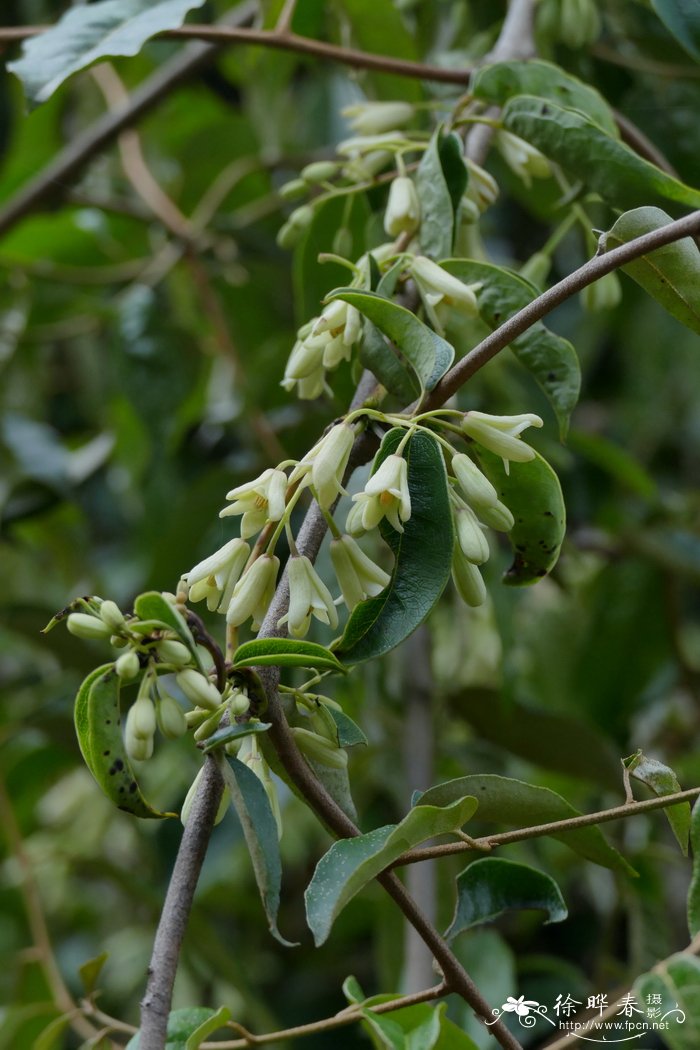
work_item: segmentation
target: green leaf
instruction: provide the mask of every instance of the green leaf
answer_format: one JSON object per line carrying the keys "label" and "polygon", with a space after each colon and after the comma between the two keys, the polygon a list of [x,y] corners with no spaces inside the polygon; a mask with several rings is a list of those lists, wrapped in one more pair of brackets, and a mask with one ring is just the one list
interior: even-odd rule
{"label": "green leaf", "polygon": [[231,1017],[231,1010],[227,1007],[220,1007],[211,1017],[203,1021],[190,1035],[185,1045],[185,1050],[199,1050],[200,1044],[211,1034],[224,1026]]}
{"label": "green leaf", "polygon": [[277,915],[279,907],[281,880],[281,866],[277,826],[268,797],[260,780],[252,770],[235,758],[228,756],[219,760],[219,768],[227,786],[247,844],[270,931],[282,945],[294,946],[282,937],[277,927]]}
{"label": "green leaf", "polygon": [[325,942],[335,919],[350,900],[369,882],[409,849],[428,838],[460,829],[476,810],[477,802],[473,797],[462,797],[443,807],[430,805],[414,807],[398,825],[388,825],[359,836],[334,843],[318,863],[311,881],[305,893],[307,920],[317,946]]}
{"label": "green leaf", "polygon": [[[657,249],[623,266],[623,271],[640,285],[673,316],[692,331],[700,334],[700,252],[691,236]],[[641,207],[626,213],[619,217],[610,231],[601,238],[606,250],[610,250],[652,231],[662,228],[673,221],[664,211],[654,207]]]}
{"label": "green leaf", "polygon": [[566,527],[566,513],[560,484],[556,474],[547,462],[538,453],[530,462],[510,464],[510,473],[506,474],[501,458],[480,447],[474,450],[481,469],[497,490],[501,501],[510,509],[515,519],[514,526],[508,535],[514,554],[514,562],[504,575],[503,583],[513,586],[521,586],[535,583],[548,573],[557,562]]}
{"label": "green leaf", "polygon": [[[357,291],[353,289],[338,289],[329,296],[329,300],[340,299],[353,305],[379,329],[398,349],[416,374],[421,390],[432,390],[454,361],[454,347],[422,322],[409,310],[377,293]],[[385,354],[394,353],[388,346]]]}
{"label": "green leaf", "polygon": [[54,1050],[55,1047],[64,1045],[62,1037],[70,1025],[73,1014],[64,1014],[54,1019],[41,1033],[33,1042],[32,1046],[32,1050]]}
{"label": "green leaf", "polygon": [[659,18],[688,54],[700,62],[700,11],[696,0],[651,0],[652,6]]}
{"label": "green leaf", "polygon": [[[355,664],[388,652],[410,635],[428,615],[440,596],[450,576],[454,538],[444,462],[437,440],[424,433],[416,433],[409,439],[404,451],[408,466],[408,481],[412,510],[410,519],[404,523],[404,533],[398,533],[384,521],[380,525],[383,537],[391,547],[395,557],[391,581],[381,594],[362,602],[353,610],[335,650],[346,663]],[[405,432],[397,427],[385,436],[374,462],[375,471],[387,456],[395,451]]]}
{"label": "green leaf", "polygon": [[669,1026],[663,1030],[663,1042],[672,1050],[696,1050],[700,1043],[700,961],[689,953],[678,953],[656,964],[654,970],[637,978],[634,984],[633,993],[639,1003],[647,1003],[647,996],[656,995],[662,997],[659,1006],[661,1014],[656,1023],[663,1023]]}
{"label": "green leaf", "polygon": [[177,633],[181,641],[188,647],[195,657],[201,669],[197,648],[192,634],[183,617],[172,604],[160,592],[152,591],[138,595],[134,603],[134,613],[143,621],[155,621],[165,625]]}
{"label": "green leaf", "polygon": [[114,669],[114,665],[110,663],[95,670],[83,681],[76,698],[74,712],[75,727],[81,752],[88,768],[104,793],[119,809],[142,818],[161,818],[177,815],[172,813],[162,813],[152,808],[141,793],[124,747],[121,729],[120,700],[120,680]]}
{"label": "green leaf", "polygon": [[78,971],[82,982],[85,996],[89,998],[95,990],[98,978],[109,956],[109,952],[105,951],[94,958],[89,960],[80,966]]}
{"label": "green leaf", "polygon": [[204,0],[103,0],[97,3],[70,8],[52,29],[24,42],[22,58],[7,65],[22,81],[28,98],[36,103],[45,102],[61,84],[73,74],[110,56],[135,56],[149,38],[160,32],[180,26],[189,10],[202,6]]}
{"label": "green leaf", "polygon": [[[167,1039],[164,1050],[187,1050],[187,1042],[195,1032],[217,1014],[213,1009],[201,1007],[186,1007],[171,1012],[168,1019],[167,1030]],[[140,1036],[137,1032],[129,1042],[124,1050],[140,1050]]]}
{"label": "green leaf", "polygon": [[650,200],[660,199],[695,208],[700,207],[700,191],[687,186],[640,157],[630,148],[608,135],[595,124],[576,110],[567,109],[552,102],[528,96],[518,96],[508,102],[502,114],[502,121],[505,128],[528,141],[615,206],[627,209],[649,204]]}
{"label": "green leaf", "polygon": [[[657,760],[647,757],[639,750],[622,761],[631,776],[648,786],[659,797],[681,791],[681,786],[673,770]],[[682,802],[664,809],[666,816],[683,853],[687,857],[691,818],[691,809],[690,802]]]}
{"label": "green leaf", "polygon": [[210,752],[233,740],[237,740],[249,735],[267,732],[271,727],[272,723],[254,722],[248,722],[244,723],[235,723],[218,730],[205,740],[201,749],[205,754]]}
{"label": "green leaf", "polygon": [[421,387],[414,370],[392,344],[386,340],[379,329],[366,318],[363,328],[362,341],[360,345],[359,355],[361,362],[391,394],[400,399],[404,405],[410,403],[421,395]]}
{"label": "green leaf", "polygon": [[[398,994],[381,994],[366,998],[356,978],[349,976],[343,984],[343,991],[349,1003],[363,1006],[363,1025],[375,1047],[399,1047],[405,1050],[478,1050],[477,1046],[469,1036],[444,1015],[446,1004],[442,1003],[436,1007],[427,1003],[400,1008],[388,1014],[378,1014],[370,1009],[398,998]],[[393,1024],[389,1027],[380,1022],[390,1020]]]}
{"label": "green leaf", "polygon": [[[421,805],[445,806],[467,794],[477,797],[479,805],[479,819],[489,822],[493,821],[516,827],[528,827],[576,817],[582,815],[557,792],[515,779],[489,774],[480,774],[459,778],[436,786],[413,798]],[[636,874],[624,858],[608,844],[599,828],[591,826],[551,834],[585,858],[603,866],[632,875]]]}
{"label": "green leaf", "polygon": [[[569,341],[553,333],[540,322],[536,323],[510,344],[511,351],[522,365],[531,373],[550,403],[558,421],[561,439],[566,436],[570,414],[578,401],[581,379],[579,362],[574,348]],[[530,282],[506,269],[491,264],[460,259],[449,259],[441,262],[443,268],[467,284],[481,283],[481,287],[476,293],[480,316],[493,331],[538,296],[538,290]]]}
{"label": "green leaf", "polygon": [[436,259],[452,253],[457,222],[457,214],[460,202],[467,185],[467,170],[464,163],[462,143],[455,133],[447,133],[440,126],[435,132],[420,162],[416,176],[416,185],[421,208],[420,246],[423,253]]}
{"label": "green leaf", "polygon": [[692,876],[687,898],[687,916],[690,935],[694,937],[700,933],[700,803],[697,799],[692,809],[690,831],[690,842],[692,850],[693,862]]}
{"label": "green leaf", "polygon": [[334,654],[322,645],[315,643],[286,638],[254,639],[241,645],[234,654],[233,667],[276,666],[314,668],[345,673],[345,669]]}
{"label": "green leaf", "polygon": [[359,745],[367,745],[368,741],[366,736],[360,727],[344,712],[333,706],[321,704],[321,705],[331,718],[336,727],[338,746],[344,748]]}
{"label": "green leaf", "polygon": [[473,862],[457,877],[458,898],[454,918],[445,936],[451,938],[474,926],[491,921],[512,910],[540,910],[547,913],[545,924],[564,921],[569,913],[557,883],[548,875],[530,866],[498,858],[487,857]]}
{"label": "green leaf", "polygon": [[477,70],[472,80],[471,91],[475,97],[501,107],[514,96],[525,95],[548,99],[569,109],[579,110],[611,136],[617,138],[619,134],[611,108],[601,95],[587,84],[549,62],[537,60],[494,63]]}

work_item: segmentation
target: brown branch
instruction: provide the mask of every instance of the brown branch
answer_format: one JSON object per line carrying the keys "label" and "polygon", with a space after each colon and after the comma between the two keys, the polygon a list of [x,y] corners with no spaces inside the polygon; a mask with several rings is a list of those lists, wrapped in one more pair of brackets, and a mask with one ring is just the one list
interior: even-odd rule
{"label": "brown branch", "polygon": [[602,811],[539,825],[535,825],[472,840],[455,842],[408,851],[393,864],[391,868],[472,850],[484,851],[498,846],[550,835],[556,835],[569,831],[613,821],[664,808],[686,801],[692,801],[700,796],[700,786],[665,796],[625,804]]}

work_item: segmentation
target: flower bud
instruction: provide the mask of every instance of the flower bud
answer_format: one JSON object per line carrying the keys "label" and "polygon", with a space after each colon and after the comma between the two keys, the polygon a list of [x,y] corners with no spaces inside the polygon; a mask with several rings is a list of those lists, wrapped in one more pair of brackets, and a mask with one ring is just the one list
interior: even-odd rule
{"label": "flower bud", "polygon": [[498,502],[498,492],[469,456],[463,453],[459,453],[453,457],[451,465],[459,486],[467,501],[477,507],[488,506],[495,506]]}
{"label": "flower bud", "polygon": [[457,547],[452,565],[452,577],[459,595],[468,606],[477,607],[483,604],[486,599],[486,589],[479,568],[462,556],[461,551]]}
{"label": "flower bud", "polygon": [[470,562],[478,565],[487,561],[490,553],[488,543],[475,514],[468,505],[461,501],[455,508],[455,522],[459,546],[465,558]]}
{"label": "flower bud", "polygon": [[232,719],[247,713],[250,707],[250,699],[245,692],[239,690],[235,690],[229,700],[229,709]]}
{"label": "flower bud", "polygon": [[201,725],[206,719],[210,717],[211,711],[200,708],[195,708],[184,713],[186,725],[188,729]]}
{"label": "flower bud", "polygon": [[347,258],[351,256],[353,248],[353,238],[350,230],[346,227],[339,227],[336,232],[332,244],[332,249],[335,254]]}
{"label": "flower bud", "polygon": [[190,702],[194,705],[206,708],[210,710],[216,710],[221,703],[221,695],[215,685],[199,672],[193,669],[186,669],[176,674],[176,681],[179,687]]}
{"label": "flower bud", "polygon": [[127,715],[126,734],[130,732],[140,739],[148,739],[154,735],[156,728],[156,715],[154,702],[147,696],[140,696],[132,705]]}
{"label": "flower bud", "polygon": [[291,731],[300,750],[311,759],[331,768],[342,769],[347,767],[348,756],[345,750],[336,746],[326,738],[312,731],[299,727],[292,727]]}
{"label": "flower bud", "polygon": [[115,669],[119,677],[124,681],[128,681],[134,678],[139,673],[140,667],[140,663],[138,655],[134,650],[122,654],[117,660],[115,664]]}
{"label": "flower bud", "polygon": [[487,526],[498,531],[505,532],[509,532],[514,526],[514,518],[509,508],[499,501],[494,506],[480,506],[476,508],[479,519]]}
{"label": "flower bud", "polygon": [[408,176],[399,176],[392,181],[386,210],[384,218],[384,229],[388,236],[397,237],[402,233],[411,234],[415,233],[420,224],[420,205],[418,197],[413,181]]}
{"label": "flower bud", "polygon": [[158,642],[155,647],[157,653],[160,659],[166,663],[171,663],[178,666],[182,666],[191,662],[192,655],[188,647],[181,642],[173,639],[163,639]]}
{"label": "flower bud", "polygon": [[302,196],[306,194],[308,190],[308,184],[301,178],[297,178],[289,181],[280,186],[278,190],[279,196],[285,200],[291,200]]}
{"label": "flower bud", "polygon": [[314,216],[314,208],[310,205],[302,205],[293,211],[286,222],[279,231],[277,237],[277,242],[280,247],[285,248],[290,248],[296,245],[305,231],[310,226]]}
{"label": "flower bud", "polygon": [[69,632],[78,637],[89,639],[108,639],[112,633],[112,629],[99,618],[84,613],[71,613],[68,618],[66,624]]}
{"label": "flower bud", "polygon": [[125,620],[123,615],[116,603],[110,600],[105,600],[100,607],[99,612],[100,619],[110,628],[112,632],[118,632],[123,628]]}
{"label": "flower bud", "polygon": [[408,123],[414,115],[414,109],[411,104],[401,101],[385,101],[358,103],[344,107],[341,111],[341,115],[347,119],[350,126],[355,134],[363,136],[372,136],[391,131]]}
{"label": "flower bud", "polygon": [[166,693],[162,693],[156,707],[156,715],[158,727],[163,735],[169,739],[174,739],[183,735],[188,729],[184,711],[181,706],[173,697]]}
{"label": "flower bud", "polygon": [[331,161],[317,161],[309,164],[304,167],[301,172],[301,178],[305,183],[314,184],[325,182],[332,178],[338,173],[340,166],[337,162]]}
{"label": "flower bud", "polygon": [[216,731],[223,715],[223,711],[220,705],[219,709],[197,728],[193,734],[195,741],[199,742],[208,738]]}
{"label": "flower bud", "polygon": [[129,640],[125,637],[121,635],[112,635],[110,638],[110,645],[115,648],[125,648],[129,644]]}
{"label": "flower bud", "polygon": [[145,761],[151,758],[153,754],[154,746],[153,737],[145,738],[140,738],[133,736],[125,738],[125,748],[131,760],[136,761]]}

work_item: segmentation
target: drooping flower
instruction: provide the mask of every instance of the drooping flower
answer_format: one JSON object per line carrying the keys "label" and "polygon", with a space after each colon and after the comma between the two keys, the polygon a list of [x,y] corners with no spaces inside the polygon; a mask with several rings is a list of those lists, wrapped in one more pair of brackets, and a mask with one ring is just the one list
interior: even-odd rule
{"label": "drooping flower", "polygon": [[295,638],[303,638],[308,632],[312,616],[336,629],[338,623],[337,611],[330,592],[318,575],[308,557],[295,555],[290,558],[287,569],[290,595],[288,613],[278,621],[278,627],[287,622],[290,635]]}
{"label": "drooping flower", "polygon": [[532,178],[548,178],[551,174],[551,166],[549,160],[535,147],[523,139],[503,129],[498,129],[495,134],[494,142],[506,163],[517,176],[522,179],[526,186],[530,187]]}
{"label": "drooping flower", "polygon": [[470,411],[464,415],[461,426],[466,434],[485,448],[502,458],[507,474],[509,469],[509,461],[527,462],[535,458],[535,450],[521,440],[520,435],[528,426],[543,427],[543,421],[539,416],[532,413],[526,413],[510,416],[497,416],[475,411]]}
{"label": "drooping flower", "polygon": [[330,509],[338,496],[344,492],[342,481],[355,437],[354,430],[346,423],[338,423],[320,439],[293,470],[289,479],[291,484],[301,479],[302,485],[313,484],[319,504],[324,509]]}
{"label": "drooping flower", "polygon": [[413,180],[406,176],[398,176],[392,181],[384,219],[384,229],[388,236],[397,237],[401,234],[414,234],[420,225],[420,204]]}
{"label": "drooping flower", "polygon": [[466,163],[468,170],[469,178],[466,192],[466,196],[477,205],[479,212],[483,212],[497,200],[499,193],[498,184],[492,175],[474,161],[467,159]]}
{"label": "drooping flower", "polygon": [[389,454],[366,483],[364,491],[353,496],[353,500],[359,509],[350,511],[346,527],[348,532],[355,535],[360,530],[368,531],[377,526],[384,516],[399,533],[404,531],[402,523],[408,521],[411,515],[411,502],[408,484],[407,462],[401,455]]}
{"label": "drooping flower", "polygon": [[364,136],[381,134],[406,125],[412,118],[415,110],[411,104],[401,101],[384,101],[357,103],[346,106],[341,111],[341,115],[347,119],[350,127],[355,134]]}
{"label": "drooping flower", "polygon": [[424,304],[435,326],[439,328],[439,323],[435,314],[435,307],[439,304],[443,303],[468,316],[477,316],[478,306],[475,292],[480,288],[480,284],[467,285],[431,260],[423,256],[415,256],[408,269],[413,277]]}
{"label": "drooping flower", "polygon": [[230,600],[231,594],[246,565],[250,552],[249,545],[239,538],[235,538],[224,545],[217,551],[196,565],[182,576],[189,586],[189,601],[196,602],[206,598],[209,611],[224,611]]}
{"label": "drooping flower", "polygon": [[279,559],[275,556],[265,553],[255,560],[241,577],[234,588],[226,616],[228,623],[233,626],[239,626],[249,618],[253,617],[253,627],[261,624],[273,595],[279,568]]}
{"label": "drooping flower", "polygon": [[458,542],[455,546],[452,563],[452,579],[461,598],[471,607],[478,607],[486,601],[486,589],[479,568],[465,557],[462,552]]}
{"label": "drooping flower", "polygon": [[274,468],[268,468],[257,478],[252,481],[236,487],[227,494],[226,499],[234,501],[231,506],[223,509],[218,516],[242,515],[241,528],[241,538],[246,539],[260,530],[267,521],[279,521],[284,514],[286,493],[288,480],[284,472]]}
{"label": "drooping flower", "polygon": [[362,329],[362,318],[357,308],[341,299],[334,299],[325,306],[320,316],[314,324],[311,336],[316,337],[327,332],[326,340],[340,336],[344,345],[351,346],[359,339]]}
{"label": "drooping flower", "polygon": [[495,488],[469,456],[464,453],[459,453],[452,457],[451,466],[459,486],[467,501],[473,506],[478,507],[495,505],[498,501],[498,495]]}
{"label": "drooping flower", "polygon": [[349,610],[368,597],[376,596],[390,583],[390,576],[367,556],[352,537],[346,534],[332,541],[330,545],[330,556],[344,600]]}
{"label": "drooping flower", "polygon": [[490,552],[487,539],[474,512],[469,505],[462,500],[454,493],[452,498],[454,518],[458,544],[464,557],[473,564],[478,565],[485,563],[489,559]]}

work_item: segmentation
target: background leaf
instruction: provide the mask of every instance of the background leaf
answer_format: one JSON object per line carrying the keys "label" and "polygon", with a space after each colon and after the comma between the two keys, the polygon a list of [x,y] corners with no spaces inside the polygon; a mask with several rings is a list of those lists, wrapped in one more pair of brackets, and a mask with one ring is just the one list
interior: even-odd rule
{"label": "background leaf", "polygon": [[[700,251],[692,238],[688,237],[658,249],[626,265],[622,269],[654,298],[673,316],[692,331],[700,334]],[[663,227],[673,221],[670,216],[658,208],[644,207],[627,212],[618,218],[610,231],[603,235],[606,250],[610,250],[647,233]]]}
{"label": "background leaf", "polygon": [[[388,652],[411,634],[429,614],[449,580],[454,539],[444,463],[439,445],[432,437],[424,433],[417,433],[410,438],[404,451],[408,466],[408,480],[412,510],[410,519],[404,523],[404,533],[398,533],[384,522],[380,526],[382,534],[393,550],[395,559],[390,583],[380,595],[360,603],[353,611],[335,651],[346,663],[355,664]],[[374,470],[397,448],[404,435],[403,429],[397,428],[385,435],[374,462]]]}
{"label": "background leaf", "polygon": [[[414,797],[414,804],[445,806],[466,794],[472,794],[479,802],[478,819],[490,822],[494,821],[517,827],[528,827],[578,816],[579,812],[560,795],[550,789],[529,784],[522,781],[490,774],[480,774],[463,777],[435,786]],[[558,833],[554,836],[576,852],[597,864],[628,874],[636,874],[619,852],[609,846],[599,828],[592,826]]]}
{"label": "background leaf", "polygon": [[[648,786],[658,796],[672,794],[682,790],[681,786],[675,773],[670,767],[639,752],[622,761],[631,776]],[[676,805],[667,807],[664,811],[683,853],[687,857],[691,818],[691,807],[689,802],[681,802]]]}
{"label": "background leaf", "polygon": [[[185,1007],[171,1012],[168,1019],[167,1032],[167,1039],[164,1050],[186,1050],[187,1041],[196,1030],[216,1015],[215,1011],[209,1008],[201,1007]],[[137,1032],[127,1044],[126,1050],[140,1050],[140,1036]]]}
{"label": "background leaf", "polygon": [[420,162],[416,176],[416,185],[421,208],[420,243],[422,253],[435,259],[450,255],[453,248],[459,204],[467,185],[467,173],[462,154],[462,145],[458,136],[438,128],[434,134]]}
{"label": "background leaf", "polygon": [[[511,351],[519,361],[532,375],[547,397],[559,423],[560,437],[564,439],[568,430],[569,418],[578,400],[581,381],[580,367],[574,347],[568,340],[552,332],[538,321],[510,344]],[[479,314],[489,327],[494,330],[537,297],[538,292],[534,285],[507,269],[487,263],[461,259],[448,259],[441,262],[441,266],[465,283],[481,283],[482,287],[476,292]]]}
{"label": "background leaf", "polygon": [[[658,963],[654,970],[637,978],[632,989],[639,1002],[647,1003],[647,996],[654,995],[660,996],[661,1019],[670,1013],[666,1021],[668,1028],[663,1031],[664,1043],[672,1050],[695,1050],[700,1041],[700,960],[688,953],[680,953]],[[679,1009],[684,1013],[683,1019],[675,1012]]]}
{"label": "background leaf", "polygon": [[502,121],[505,128],[534,145],[548,157],[558,163],[574,177],[583,181],[615,207],[632,208],[660,199],[689,207],[700,207],[700,192],[680,182],[640,157],[625,145],[608,135],[589,119],[575,110],[567,109],[552,102],[528,96],[518,96],[508,102],[502,113]]}
{"label": "background leaf", "polygon": [[652,6],[660,19],[681,45],[696,61],[700,61],[700,11],[694,0],[651,0]]}
{"label": "background leaf", "polygon": [[527,865],[493,857],[485,857],[470,864],[457,878],[458,898],[454,917],[445,937],[452,938],[476,925],[492,921],[510,910],[537,910],[547,912],[545,923],[561,922],[567,918],[568,910],[557,883],[550,876]]}
{"label": "background leaf", "polygon": [[189,10],[202,6],[204,0],[100,0],[100,2],[69,9],[51,30],[25,41],[22,57],[7,66],[22,80],[28,98],[37,103],[45,101],[71,75],[102,59],[113,56],[135,56],[149,38],[162,31],[180,26]]}
{"label": "background leaf", "polygon": [[388,825],[359,836],[334,843],[318,863],[305,893],[307,920],[317,946],[325,942],[336,918],[348,902],[370,881],[407,850],[428,838],[460,829],[476,810],[477,802],[473,797],[462,797],[444,807],[428,805],[414,807],[398,825]]}

